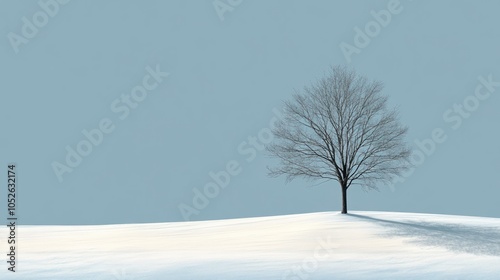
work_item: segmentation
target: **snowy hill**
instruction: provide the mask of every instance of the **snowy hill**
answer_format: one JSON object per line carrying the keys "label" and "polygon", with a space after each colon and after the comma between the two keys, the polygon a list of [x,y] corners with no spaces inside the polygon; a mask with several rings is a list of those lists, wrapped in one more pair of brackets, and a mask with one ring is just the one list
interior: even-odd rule
{"label": "snowy hill", "polygon": [[[82,279],[132,280],[147,279],[277,279],[496,279],[500,279],[500,219],[489,218],[420,214],[379,212],[356,212],[346,215],[330,212],[226,220],[195,222],[91,226],[21,226],[18,230],[18,273],[7,272],[5,262],[0,273],[0,279],[16,279],[57,280]],[[3,227],[0,231],[1,252],[7,251],[7,230]]]}

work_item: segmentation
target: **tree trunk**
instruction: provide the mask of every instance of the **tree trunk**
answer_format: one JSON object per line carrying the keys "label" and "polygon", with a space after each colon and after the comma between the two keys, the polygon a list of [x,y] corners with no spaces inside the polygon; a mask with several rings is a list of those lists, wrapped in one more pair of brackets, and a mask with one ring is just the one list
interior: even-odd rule
{"label": "tree trunk", "polygon": [[343,185],[342,183],[341,187],[342,191],[342,209],[341,213],[343,214],[347,214],[347,188],[344,183]]}

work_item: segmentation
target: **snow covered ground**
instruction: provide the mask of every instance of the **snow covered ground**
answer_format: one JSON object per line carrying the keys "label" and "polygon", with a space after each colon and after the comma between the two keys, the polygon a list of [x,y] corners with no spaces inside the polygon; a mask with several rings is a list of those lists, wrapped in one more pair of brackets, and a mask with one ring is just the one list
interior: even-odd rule
{"label": "snow covered ground", "polygon": [[[88,226],[21,226],[18,230],[19,241],[17,273],[8,272],[5,261],[0,273],[0,279],[16,279],[57,280],[82,279],[132,280],[147,279],[169,280],[196,279],[329,279],[500,279],[500,219],[474,217],[384,212],[354,212],[348,215],[330,212],[198,222]],[[7,249],[7,230],[4,226],[0,231],[0,247],[4,256]]]}

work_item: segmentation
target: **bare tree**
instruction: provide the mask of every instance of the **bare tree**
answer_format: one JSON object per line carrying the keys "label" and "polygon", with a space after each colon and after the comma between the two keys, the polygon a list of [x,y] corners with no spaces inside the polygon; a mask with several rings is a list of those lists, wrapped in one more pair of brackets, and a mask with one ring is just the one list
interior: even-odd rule
{"label": "bare tree", "polygon": [[299,177],[315,180],[319,179],[334,180],[340,184],[342,195],[342,213],[347,213],[347,191],[351,185],[358,184],[367,189],[377,189],[376,182],[389,182],[392,178],[407,169],[410,150],[405,141],[407,128],[400,124],[397,109],[388,109],[387,102],[388,98],[380,93],[383,87],[380,82],[370,81],[351,70],[333,66],[329,74],[310,86],[304,88],[304,93],[294,93],[292,101],[285,102],[284,117],[272,130],[276,140],[267,147],[271,155],[281,160],[278,167],[269,168],[271,176],[286,175],[287,182]]}

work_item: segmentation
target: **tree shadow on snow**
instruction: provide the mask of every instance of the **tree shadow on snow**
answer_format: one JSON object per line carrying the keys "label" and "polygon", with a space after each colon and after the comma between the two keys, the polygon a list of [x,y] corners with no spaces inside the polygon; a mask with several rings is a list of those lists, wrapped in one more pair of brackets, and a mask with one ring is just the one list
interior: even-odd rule
{"label": "tree shadow on snow", "polygon": [[389,230],[384,236],[389,237],[394,237],[394,236],[411,238],[410,242],[419,244],[420,245],[440,247],[444,248],[450,251],[480,255],[500,256],[500,228],[483,226],[477,227],[448,223],[438,223],[418,221],[411,223],[401,222],[381,219],[363,215],[349,214],[351,216],[366,220],[380,225]]}

